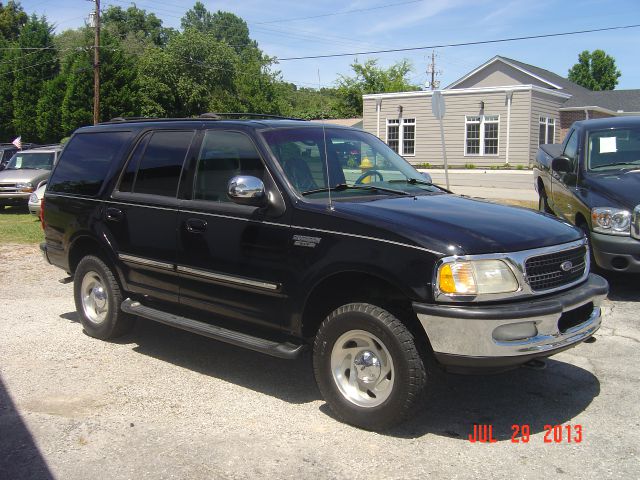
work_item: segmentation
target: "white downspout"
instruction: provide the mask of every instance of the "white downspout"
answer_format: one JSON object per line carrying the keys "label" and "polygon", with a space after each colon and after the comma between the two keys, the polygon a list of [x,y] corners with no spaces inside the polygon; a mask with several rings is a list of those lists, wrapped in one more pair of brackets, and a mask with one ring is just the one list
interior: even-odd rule
{"label": "white downspout", "polygon": [[509,164],[510,144],[510,133],[511,111],[511,107],[512,101],[513,91],[506,91],[507,103],[507,126],[506,143],[506,147],[505,164]]}
{"label": "white downspout", "polygon": [[377,122],[377,126],[376,135],[379,139],[380,137],[380,122],[381,106],[382,100],[383,99],[379,98],[375,100],[377,101],[376,102]]}
{"label": "white downspout", "polygon": [[585,116],[585,120],[589,120],[589,113],[588,109],[585,108],[584,110]]}

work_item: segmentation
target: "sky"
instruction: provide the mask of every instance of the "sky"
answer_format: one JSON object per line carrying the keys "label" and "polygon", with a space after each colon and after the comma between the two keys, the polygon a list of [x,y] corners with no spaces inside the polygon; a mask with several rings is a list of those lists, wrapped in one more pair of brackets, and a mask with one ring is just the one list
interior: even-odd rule
{"label": "sky", "polygon": [[[202,1],[210,11],[224,10],[235,13],[248,23],[251,35],[267,55],[281,59],[292,57],[427,46],[591,29],[640,23],[640,0],[353,0],[309,2],[297,0]],[[582,50],[602,49],[614,57],[621,74],[617,89],[640,88],[640,63],[637,56],[640,43],[640,28],[628,29],[571,36],[452,48],[436,49],[436,69],[443,88],[496,55],[501,55],[550,70],[565,77]],[[334,86],[340,75],[352,75],[350,64],[376,58],[381,66],[388,66],[407,58],[414,67],[409,77],[412,83],[424,86],[428,79],[427,67],[431,60],[431,49],[417,51],[364,55],[351,55],[335,58],[281,61],[274,67],[281,71],[283,79],[303,87]],[[25,0],[21,3],[26,12],[46,16],[58,32],[83,25],[94,4],[89,0]],[[140,0],[135,2],[137,7],[155,13],[166,26],[179,28],[181,15],[195,3],[172,0]],[[102,0],[102,10],[111,5],[125,8],[133,3],[125,0]]]}

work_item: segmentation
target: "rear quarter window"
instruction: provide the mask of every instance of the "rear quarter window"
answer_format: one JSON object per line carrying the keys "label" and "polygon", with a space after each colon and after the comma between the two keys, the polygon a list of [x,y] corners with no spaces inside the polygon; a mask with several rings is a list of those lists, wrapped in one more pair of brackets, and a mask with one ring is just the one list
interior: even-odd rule
{"label": "rear quarter window", "polygon": [[131,132],[127,131],[108,132],[95,132],[81,133],[74,135],[62,153],[55,169],[49,182],[48,190],[52,192],[88,196],[97,196],[112,163],[120,157],[130,140]]}

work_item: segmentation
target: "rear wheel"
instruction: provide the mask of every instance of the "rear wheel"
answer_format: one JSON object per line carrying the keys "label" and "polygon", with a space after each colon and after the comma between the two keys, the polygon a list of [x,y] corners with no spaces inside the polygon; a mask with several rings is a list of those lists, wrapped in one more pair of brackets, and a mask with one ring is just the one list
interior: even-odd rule
{"label": "rear wheel", "polygon": [[388,311],[367,303],[352,303],[340,307],[330,314],[321,325],[314,344],[314,372],[318,386],[324,398],[336,416],[347,423],[370,430],[384,430],[400,422],[413,410],[426,385],[426,368],[418,350],[415,338],[402,322]]}
{"label": "rear wheel", "polygon": [[111,269],[106,263],[96,256],[86,256],[79,262],[74,275],[74,296],[77,310],[86,333],[90,336],[105,340],[120,336],[129,331],[133,325],[134,319],[131,315],[124,313],[120,308],[123,298],[121,289]]}

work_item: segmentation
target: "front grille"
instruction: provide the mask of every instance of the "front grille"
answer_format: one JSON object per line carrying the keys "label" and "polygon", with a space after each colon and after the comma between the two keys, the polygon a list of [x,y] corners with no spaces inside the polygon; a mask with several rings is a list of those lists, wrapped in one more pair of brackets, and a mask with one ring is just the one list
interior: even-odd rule
{"label": "front grille", "polygon": [[0,193],[14,193],[18,191],[16,183],[0,183]]}
{"label": "front grille", "polygon": [[[582,277],[585,272],[586,264],[586,255],[587,251],[585,245],[568,250],[532,257],[526,260],[525,265],[526,278],[532,290],[537,291],[542,291],[560,287],[574,282]],[[571,262],[571,267],[565,271],[560,267],[567,262]]]}

